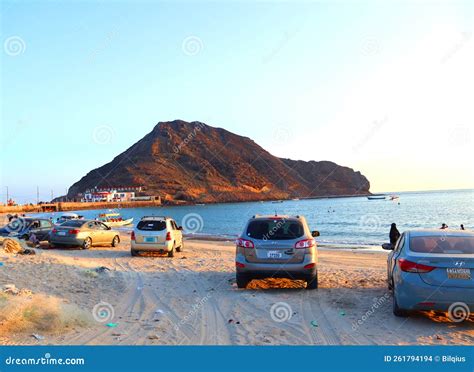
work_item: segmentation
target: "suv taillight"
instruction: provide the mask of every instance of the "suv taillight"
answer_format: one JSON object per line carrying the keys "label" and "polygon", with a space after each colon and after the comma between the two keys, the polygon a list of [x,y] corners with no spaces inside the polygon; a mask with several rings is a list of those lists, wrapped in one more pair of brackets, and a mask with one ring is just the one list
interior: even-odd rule
{"label": "suv taillight", "polygon": [[131,233],[131,240],[135,241],[135,234],[133,230]]}
{"label": "suv taillight", "polygon": [[252,241],[240,238],[235,241],[237,242],[235,242],[238,247],[247,248],[254,248],[254,243]]}
{"label": "suv taillight", "polygon": [[167,232],[166,237],[166,241],[170,241],[171,239],[171,233],[169,232]]}
{"label": "suv taillight", "polygon": [[426,273],[430,272],[436,268],[431,266],[416,263],[405,259],[399,259],[398,262],[400,269],[405,272],[418,273]]}
{"label": "suv taillight", "polygon": [[310,248],[316,245],[315,240],[313,239],[304,239],[306,240],[301,240],[299,241],[295,244],[295,248],[300,249]]}
{"label": "suv taillight", "polygon": [[55,228],[53,228],[52,231],[52,233],[57,233],[58,230]]}

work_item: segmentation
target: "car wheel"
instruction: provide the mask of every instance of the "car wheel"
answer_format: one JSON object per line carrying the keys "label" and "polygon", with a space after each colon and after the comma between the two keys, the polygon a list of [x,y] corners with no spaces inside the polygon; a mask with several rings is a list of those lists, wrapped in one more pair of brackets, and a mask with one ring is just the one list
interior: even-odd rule
{"label": "car wheel", "polygon": [[182,240],[181,245],[182,246],[177,247],[176,250],[178,252],[182,252],[184,249],[184,243]]}
{"label": "car wheel", "polygon": [[307,280],[307,284],[306,289],[310,290],[317,289],[318,287],[318,277],[317,270],[314,275]]}
{"label": "car wheel", "polygon": [[118,235],[114,236],[114,237],[111,244],[113,246],[111,247],[115,247],[120,243],[120,239]]}
{"label": "car wheel", "polygon": [[175,249],[174,244],[172,248],[169,252],[168,250],[168,257],[174,257],[174,251]]}
{"label": "car wheel", "polygon": [[87,237],[84,241],[82,245],[82,248],[85,249],[89,249],[91,247],[92,243],[92,241],[90,237]]}
{"label": "car wheel", "polygon": [[132,249],[131,250],[131,256],[132,256],[134,257],[139,255],[139,251]]}
{"label": "car wheel", "polygon": [[398,317],[408,317],[409,315],[409,311],[404,309],[401,309],[398,304],[396,298],[396,294],[394,289],[393,294],[393,314]]}
{"label": "car wheel", "polygon": [[242,274],[236,273],[236,279],[237,287],[242,289],[246,288],[249,282],[250,282],[250,278]]}

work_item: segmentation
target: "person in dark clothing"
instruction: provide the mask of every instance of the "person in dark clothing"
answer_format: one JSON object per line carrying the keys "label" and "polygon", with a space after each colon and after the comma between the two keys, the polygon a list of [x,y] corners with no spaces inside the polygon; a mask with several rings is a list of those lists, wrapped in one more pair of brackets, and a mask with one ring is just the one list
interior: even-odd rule
{"label": "person in dark clothing", "polygon": [[461,223],[460,228],[461,230],[465,230],[463,223],[462,225]]}
{"label": "person in dark clothing", "polygon": [[400,233],[397,228],[395,223],[393,223],[392,222],[390,231],[389,235],[390,241],[393,247],[395,245],[397,241],[400,236]]}

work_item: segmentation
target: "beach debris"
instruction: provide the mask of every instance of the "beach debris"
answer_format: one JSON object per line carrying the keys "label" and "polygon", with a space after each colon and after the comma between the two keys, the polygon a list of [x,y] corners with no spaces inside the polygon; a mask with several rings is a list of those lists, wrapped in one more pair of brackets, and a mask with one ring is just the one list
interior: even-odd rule
{"label": "beach debris", "polygon": [[187,259],[187,257],[186,256],[182,256],[181,259]]}
{"label": "beach debris", "polygon": [[16,254],[23,251],[23,247],[22,246],[17,239],[9,238],[8,238],[3,241],[3,250],[7,253]]}
{"label": "beach debris", "polygon": [[101,266],[96,268],[95,267],[94,271],[100,274],[101,273],[105,273],[106,271],[110,271],[110,269],[109,268],[104,266]]}
{"label": "beach debris", "polygon": [[240,321],[236,321],[235,324],[239,325],[240,323]]}
{"label": "beach debris", "polygon": [[31,336],[35,338],[36,340],[40,340],[39,341],[44,339],[45,337],[41,335],[37,334],[32,334]]}
{"label": "beach debris", "polygon": [[345,311],[341,310],[339,314],[341,315],[339,316],[345,316],[346,315]]}
{"label": "beach debris", "polygon": [[234,322],[234,320],[233,319],[229,319],[228,322],[230,324]]}
{"label": "beach debris", "polygon": [[151,335],[147,337],[149,338],[147,339],[154,340],[158,340],[159,338],[159,336],[155,335]]}
{"label": "beach debris", "polygon": [[5,284],[3,288],[3,292],[6,293],[14,294],[15,295],[19,293],[19,291],[16,287],[15,284]]}
{"label": "beach debris", "polygon": [[442,340],[444,338],[440,337],[442,336],[436,335],[436,339],[438,340]]}
{"label": "beach debris", "polygon": [[110,328],[114,328],[117,327],[118,324],[116,323],[107,323],[106,326]]}
{"label": "beach debris", "polygon": [[36,253],[36,251],[32,249],[26,248],[28,249],[21,250],[23,251],[18,252],[18,254],[25,255],[35,255]]}
{"label": "beach debris", "polygon": [[157,309],[155,312],[155,314],[164,314],[164,311],[161,309]]}
{"label": "beach debris", "polygon": [[313,328],[319,327],[318,326],[318,324],[316,320],[312,320],[310,323]]}
{"label": "beach debris", "polygon": [[95,271],[93,271],[88,269],[83,272],[83,274],[87,277],[92,278],[96,278],[98,277],[98,273]]}

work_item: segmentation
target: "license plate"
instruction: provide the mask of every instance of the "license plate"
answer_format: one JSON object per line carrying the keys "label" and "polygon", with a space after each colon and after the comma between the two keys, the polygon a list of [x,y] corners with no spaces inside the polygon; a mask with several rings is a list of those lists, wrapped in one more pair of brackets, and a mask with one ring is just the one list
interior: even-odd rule
{"label": "license plate", "polygon": [[281,253],[277,251],[268,251],[267,256],[269,258],[282,258],[282,253]]}
{"label": "license plate", "polygon": [[457,279],[470,280],[471,278],[471,274],[470,269],[466,268],[447,268],[447,275],[449,279]]}
{"label": "license plate", "polygon": [[66,234],[66,232],[64,231],[61,231],[57,232],[57,235],[61,236],[65,236]]}
{"label": "license plate", "polygon": [[146,243],[153,243],[155,242],[155,238],[153,237],[145,237],[144,240]]}

